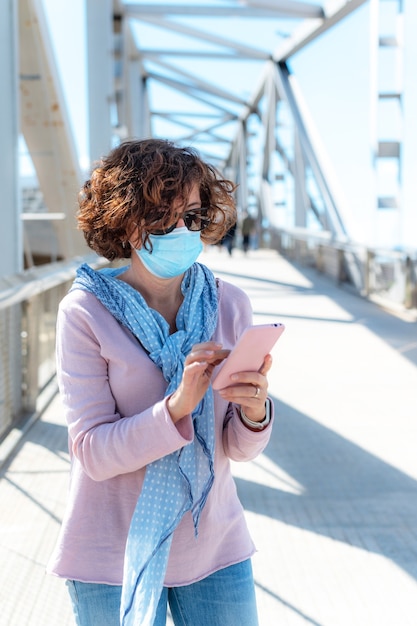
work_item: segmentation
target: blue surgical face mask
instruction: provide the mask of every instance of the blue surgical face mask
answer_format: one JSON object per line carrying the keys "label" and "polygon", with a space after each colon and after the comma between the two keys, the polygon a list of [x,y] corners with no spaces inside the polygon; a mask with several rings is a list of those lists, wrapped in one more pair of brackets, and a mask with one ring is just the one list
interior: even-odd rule
{"label": "blue surgical face mask", "polygon": [[179,275],[185,272],[196,260],[203,248],[199,231],[190,231],[185,227],[180,227],[164,235],[150,235],[149,238],[152,245],[152,251],[147,250],[143,245],[140,249],[135,249],[136,253],[147,270],[156,276],[162,278],[171,278]]}

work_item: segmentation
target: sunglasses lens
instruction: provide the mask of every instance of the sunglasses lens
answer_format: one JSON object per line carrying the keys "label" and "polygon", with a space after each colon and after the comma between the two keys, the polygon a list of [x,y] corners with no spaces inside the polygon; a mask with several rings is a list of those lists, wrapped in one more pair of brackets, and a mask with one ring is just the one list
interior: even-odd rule
{"label": "sunglasses lens", "polygon": [[184,222],[188,230],[193,231],[201,231],[205,229],[209,225],[210,221],[207,215],[207,210],[197,211],[199,212],[189,211],[183,215]]}
{"label": "sunglasses lens", "polygon": [[[183,220],[187,229],[194,232],[201,231],[208,227],[210,223],[210,219],[207,215],[207,209],[202,209],[198,211],[190,211],[183,214],[182,217]],[[152,228],[151,224],[149,232],[152,235],[161,236],[167,234],[171,232],[176,228],[178,221],[164,229]]]}

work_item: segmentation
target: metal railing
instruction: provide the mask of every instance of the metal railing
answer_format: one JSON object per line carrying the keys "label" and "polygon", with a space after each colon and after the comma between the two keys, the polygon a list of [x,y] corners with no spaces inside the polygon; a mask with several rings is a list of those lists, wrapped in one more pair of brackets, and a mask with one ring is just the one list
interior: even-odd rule
{"label": "metal railing", "polygon": [[59,303],[67,292],[73,280],[77,268],[84,260],[95,266],[105,265],[106,261],[95,257],[78,258],[68,262],[55,263],[32,268],[13,276],[0,278],[0,328],[1,346],[0,373],[0,443],[17,426],[22,428],[36,418],[56,392],[55,377],[55,331],[56,317]]}
{"label": "metal railing", "polygon": [[332,278],[340,284],[351,286],[359,295],[380,303],[390,308],[417,311],[417,250],[399,252],[387,249],[372,248],[350,242],[334,240],[329,232],[313,232],[303,228],[281,229],[274,228],[267,231],[267,246],[277,250],[281,254],[289,259],[315,268],[320,272]]}

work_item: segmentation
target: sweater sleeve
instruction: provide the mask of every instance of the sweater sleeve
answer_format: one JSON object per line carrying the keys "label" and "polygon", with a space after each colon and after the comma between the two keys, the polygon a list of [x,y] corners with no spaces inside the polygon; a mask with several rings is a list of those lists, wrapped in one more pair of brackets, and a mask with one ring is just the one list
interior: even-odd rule
{"label": "sweater sleeve", "polygon": [[[121,327],[99,302],[92,302],[93,295],[83,293],[65,298],[58,314],[57,327],[57,376],[68,427],[71,454],[76,457],[89,477],[97,481],[105,480],[114,476],[135,471],[158,459],[179,449],[193,440],[193,430],[191,416],[187,416],[174,425],[167,409],[165,395],[166,384],[159,370],[150,360],[146,353],[130,333]],[[129,364],[121,373],[118,361]]]}
{"label": "sweater sleeve", "polygon": [[272,401],[268,399],[270,406],[270,410],[271,420],[267,427],[260,431],[252,431],[245,426],[239,416],[239,407],[233,404],[229,406],[229,418],[225,426],[223,437],[223,443],[226,454],[229,458],[235,461],[249,461],[257,457],[266,447],[270,439],[274,418],[274,410]]}

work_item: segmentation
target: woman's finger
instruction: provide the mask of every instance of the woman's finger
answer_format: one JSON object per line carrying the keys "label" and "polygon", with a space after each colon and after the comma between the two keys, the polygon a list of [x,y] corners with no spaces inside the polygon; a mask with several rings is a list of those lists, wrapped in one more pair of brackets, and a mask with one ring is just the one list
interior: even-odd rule
{"label": "woman's finger", "polygon": [[260,369],[259,368],[259,373],[263,375],[266,375],[269,370],[271,369],[272,365],[272,357],[269,353],[265,358],[263,363]]}

